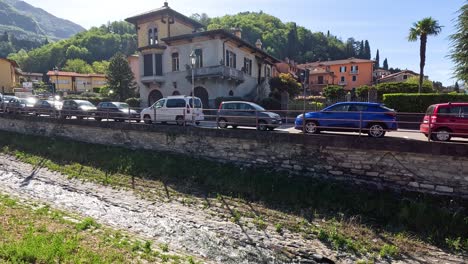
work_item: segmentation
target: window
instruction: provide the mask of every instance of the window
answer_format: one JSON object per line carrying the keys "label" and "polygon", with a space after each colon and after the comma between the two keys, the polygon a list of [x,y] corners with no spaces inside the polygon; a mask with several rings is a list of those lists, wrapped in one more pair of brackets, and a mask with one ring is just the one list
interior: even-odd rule
{"label": "window", "polygon": [[361,112],[368,111],[368,106],[362,105],[349,105],[348,111],[351,112]]}
{"label": "window", "polygon": [[439,116],[452,117],[460,117],[461,115],[462,108],[460,107],[452,107],[448,106],[450,107],[439,108],[438,112]]}
{"label": "window", "polygon": [[148,30],[148,45],[157,45],[158,43],[158,30],[157,28],[152,29],[154,28]]}
{"label": "window", "polygon": [[408,75],[403,75],[403,79],[405,80],[408,79]]}
{"label": "window", "polygon": [[236,68],[236,60],[237,62],[236,54],[234,52],[227,50],[226,51],[226,66],[233,68]]}
{"label": "window", "polygon": [[340,80],[340,82],[345,82],[346,80],[344,76],[342,76]]}
{"label": "window", "polygon": [[195,52],[196,57],[196,61],[195,68],[202,68],[203,66],[203,50],[201,49],[196,49]]}
{"label": "window", "polygon": [[152,54],[148,54],[143,56],[144,64],[144,76],[153,76],[153,56]]}
{"label": "window", "polygon": [[172,53],[172,71],[179,71],[179,53]]}
{"label": "window", "polygon": [[468,106],[466,106],[462,108],[461,118],[468,119]]}
{"label": "window", "polygon": [[349,107],[349,105],[336,105],[338,106],[334,106],[328,109],[326,109],[326,112],[347,112]]}
{"label": "window", "polygon": [[164,106],[165,100],[166,99],[164,99],[157,101],[153,106],[153,107],[159,109],[157,108],[162,108]]}
{"label": "window", "polygon": [[353,65],[355,66],[351,66],[351,72],[355,73],[358,72],[359,68],[357,65]]}
{"label": "window", "polygon": [[357,81],[357,76],[352,76],[352,81],[355,82]]}
{"label": "window", "polygon": [[162,54],[155,54],[155,62],[156,72],[156,76],[161,76],[163,75],[162,60]]}
{"label": "window", "polygon": [[318,76],[318,84],[324,84],[324,76]]}
{"label": "window", "polygon": [[345,66],[341,66],[340,69],[340,73],[345,73],[347,71],[347,67]]}
{"label": "window", "polygon": [[266,70],[266,76],[267,78],[271,77],[271,68],[267,66],[265,66]]}
{"label": "window", "polygon": [[244,72],[249,75],[252,75],[252,60],[247,58],[244,58]]}
{"label": "window", "polygon": [[166,107],[169,108],[185,108],[186,106],[186,101],[183,99],[169,99],[168,101],[167,99]]}

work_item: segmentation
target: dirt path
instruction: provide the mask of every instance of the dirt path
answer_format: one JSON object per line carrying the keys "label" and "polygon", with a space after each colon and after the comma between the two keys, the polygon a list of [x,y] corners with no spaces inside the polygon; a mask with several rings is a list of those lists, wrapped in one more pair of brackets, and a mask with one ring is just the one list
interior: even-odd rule
{"label": "dirt path", "polygon": [[[240,225],[228,220],[209,213],[201,208],[185,206],[178,202],[168,202],[148,201],[140,198],[131,191],[118,190],[96,184],[67,179],[66,176],[20,162],[9,156],[0,155],[0,192],[27,199],[36,200],[47,203],[56,208],[74,212],[84,216],[92,217],[101,223],[137,234],[158,243],[168,243],[171,249],[177,252],[200,256],[209,263],[327,263],[320,260],[320,256],[325,256],[339,263],[355,263],[358,259],[348,254],[334,252],[317,240],[313,239],[306,240],[300,235],[286,231],[281,234],[275,231],[273,227],[262,230]],[[451,263],[463,263],[462,259],[449,255],[437,253],[418,257],[412,257],[398,262],[411,263],[424,263],[428,262]]]}

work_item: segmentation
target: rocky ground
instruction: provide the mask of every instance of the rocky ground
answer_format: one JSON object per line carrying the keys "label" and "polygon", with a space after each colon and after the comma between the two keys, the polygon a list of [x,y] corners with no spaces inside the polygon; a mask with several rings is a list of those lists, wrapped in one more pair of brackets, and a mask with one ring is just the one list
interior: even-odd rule
{"label": "rocky ground", "polygon": [[[227,218],[225,213],[230,211],[230,202],[222,199],[216,200],[215,204],[208,200],[204,203],[198,203],[144,199],[133,191],[121,190],[92,183],[69,179],[64,175],[20,162],[10,156],[0,155],[0,192],[25,199],[44,202],[55,208],[94,218],[99,222],[152,240],[156,243],[168,243],[172,250],[201,257],[207,263],[354,263],[362,259],[345,253],[334,251],[317,239],[307,239],[301,234],[290,232],[286,229],[279,231],[272,224],[260,229],[248,222],[242,223],[237,219]],[[413,255],[404,257],[393,263],[464,263],[466,259],[445,253],[428,246],[424,252],[417,252]],[[381,262],[390,262],[390,259],[382,259]]]}

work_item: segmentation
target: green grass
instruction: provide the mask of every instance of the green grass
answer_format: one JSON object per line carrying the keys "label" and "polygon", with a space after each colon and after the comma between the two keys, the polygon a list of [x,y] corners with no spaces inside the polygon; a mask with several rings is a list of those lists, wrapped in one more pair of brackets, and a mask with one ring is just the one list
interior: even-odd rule
{"label": "green grass", "polygon": [[393,245],[385,244],[381,249],[379,255],[383,258],[394,258],[398,255],[399,251],[398,247],[397,247]]}
{"label": "green grass", "polygon": [[[137,187],[159,182],[166,190],[144,189],[156,192],[155,196],[170,199],[177,195],[184,197],[192,195],[199,196],[208,196],[212,194],[219,203],[223,203],[223,196],[236,198],[241,197],[250,202],[260,202],[267,207],[291,215],[297,215],[312,221],[318,216],[325,219],[340,218],[345,223],[357,216],[360,224],[364,225],[377,233],[384,233],[390,235],[391,239],[398,240],[397,235],[403,233],[411,234],[411,241],[422,241],[456,251],[468,251],[468,242],[463,240],[468,236],[468,204],[466,200],[441,197],[424,194],[402,192],[398,194],[387,191],[350,187],[342,183],[302,177],[290,177],[286,174],[264,169],[242,168],[233,165],[168,153],[140,150],[136,151],[123,148],[82,143],[67,140],[28,136],[11,133],[0,132],[0,147],[4,153],[15,155],[19,160],[35,165],[39,165],[60,172],[71,177],[121,188],[130,188],[134,182]],[[282,223],[285,228],[292,231],[303,232],[307,235],[321,237],[336,248],[343,248],[352,252],[359,252],[370,250],[365,241],[370,237],[361,236],[327,221],[323,228],[322,233],[289,223]],[[261,230],[269,223],[255,218],[251,221]],[[230,214],[234,222],[240,221],[243,214]],[[184,198],[180,201],[191,205],[195,200]],[[142,197],[149,196],[149,192],[143,192]]]}
{"label": "green grass", "polygon": [[191,263],[195,261],[192,256],[184,257],[178,255],[164,254],[152,248],[151,242],[134,239],[117,231],[101,227],[93,218],[85,218],[78,225],[63,218],[66,213],[50,209],[47,205],[37,208],[21,203],[16,200],[4,195],[0,195],[0,224],[0,263],[123,263],[136,262],[159,263],[164,260],[173,263]]}

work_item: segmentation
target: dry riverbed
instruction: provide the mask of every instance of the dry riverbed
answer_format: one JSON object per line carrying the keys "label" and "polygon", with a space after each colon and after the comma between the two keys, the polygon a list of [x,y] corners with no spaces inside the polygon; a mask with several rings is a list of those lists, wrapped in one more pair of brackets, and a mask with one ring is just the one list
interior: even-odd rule
{"label": "dry riverbed", "polygon": [[[181,194],[158,182],[139,180],[135,182],[135,190],[121,186],[104,186],[100,184],[70,178],[57,172],[50,171],[38,165],[34,166],[19,161],[12,156],[0,155],[0,193],[30,201],[45,203],[54,208],[92,218],[101,224],[136,235],[155,244],[167,244],[170,249],[178,254],[192,256],[206,263],[371,263],[377,262],[386,263],[462,263],[466,261],[462,256],[451,255],[429,245],[403,237],[393,243],[405,244],[404,250],[390,246],[386,247],[384,234],[380,234],[359,225],[346,222],[315,219],[314,221],[307,221],[303,218],[263,207],[262,205],[249,203],[241,199],[235,199],[219,195],[212,198],[194,195]],[[343,243],[349,247],[356,247],[355,253],[336,249],[340,239],[339,234],[333,233],[333,225],[339,226],[339,230],[347,230],[347,234],[370,238],[366,241],[352,243],[343,238]],[[371,251],[362,252],[363,248],[372,249],[374,245],[382,249],[378,255]],[[324,243],[325,238],[330,238],[331,243]]]}

